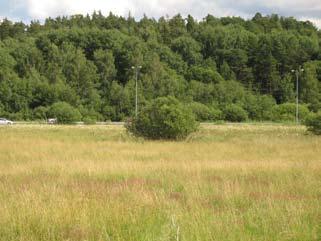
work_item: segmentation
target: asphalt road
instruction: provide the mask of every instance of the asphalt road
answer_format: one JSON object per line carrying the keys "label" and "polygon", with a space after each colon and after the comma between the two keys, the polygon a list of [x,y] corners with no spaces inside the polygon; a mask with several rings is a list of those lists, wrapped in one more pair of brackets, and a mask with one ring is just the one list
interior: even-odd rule
{"label": "asphalt road", "polygon": [[[25,125],[31,124],[48,125],[53,125],[46,122],[42,122],[28,121],[30,122],[26,121],[14,121],[13,125],[20,125],[18,124]],[[123,125],[126,123],[124,122],[96,122],[95,126],[96,125]],[[84,125],[84,122],[75,122],[77,123],[73,123],[76,125]]]}

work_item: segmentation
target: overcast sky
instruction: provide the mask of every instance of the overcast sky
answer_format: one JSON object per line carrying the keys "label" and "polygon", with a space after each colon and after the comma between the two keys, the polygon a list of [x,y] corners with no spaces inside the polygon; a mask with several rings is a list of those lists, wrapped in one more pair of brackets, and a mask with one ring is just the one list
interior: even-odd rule
{"label": "overcast sky", "polygon": [[260,12],[264,14],[276,13],[283,16],[293,16],[300,20],[310,20],[321,29],[321,0],[0,0],[0,18],[8,17],[10,20],[28,22],[35,19],[42,20],[47,17],[55,17],[59,15],[68,15],[82,13],[82,14],[91,13],[95,10],[101,10],[103,14],[107,14],[111,11],[118,15],[128,16],[129,10],[134,17],[139,18],[145,13],[147,16],[157,18],[167,15],[172,16],[178,13],[185,15],[190,14],[199,19],[203,19],[208,13],[219,17],[224,16],[240,16],[246,18],[252,17],[256,12]]}

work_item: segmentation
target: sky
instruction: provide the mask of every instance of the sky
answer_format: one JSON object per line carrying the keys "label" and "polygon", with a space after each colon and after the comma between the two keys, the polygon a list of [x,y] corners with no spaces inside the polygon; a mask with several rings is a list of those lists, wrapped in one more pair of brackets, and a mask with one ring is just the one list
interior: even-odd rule
{"label": "sky", "polygon": [[129,12],[138,19],[145,14],[149,17],[153,17],[157,19],[162,16],[173,16],[179,12],[184,16],[190,14],[194,17],[200,20],[209,14],[219,17],[226,16],[239,16],[245,18],[252,18],[256,12],[260,12],[265,15],[275,13],[284,16],[292,16],[300,20],[309,20],[321,29],[321,0],[0,0],[0,19],[6,17],[14,21],[22,21],[27,23],[33,20],[43,20],[47,17],[53,17],[65,15],[93,13],[94,10],[100,10],[103,14],[107,15],[110,11],[117,15],[128,16]]}

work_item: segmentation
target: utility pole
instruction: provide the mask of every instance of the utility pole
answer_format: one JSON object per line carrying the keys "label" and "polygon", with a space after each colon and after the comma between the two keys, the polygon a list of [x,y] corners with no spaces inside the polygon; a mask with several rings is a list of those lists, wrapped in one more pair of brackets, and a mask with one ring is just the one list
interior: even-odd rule
{"label": "utility pole", "polygon": [[300,65],[299,68],[297,70],[293,70],[290,72],[295,73],[296,79],[296,123],[299,124],[299,81],[300,73],[305,71],[304,70]]}
{"label": "utility pole", "polygon": [[143,67],[141,66],[132,66],[132,69],[135,70],[135,116],[137,119],[138,111],[138,78],[139,70]]}

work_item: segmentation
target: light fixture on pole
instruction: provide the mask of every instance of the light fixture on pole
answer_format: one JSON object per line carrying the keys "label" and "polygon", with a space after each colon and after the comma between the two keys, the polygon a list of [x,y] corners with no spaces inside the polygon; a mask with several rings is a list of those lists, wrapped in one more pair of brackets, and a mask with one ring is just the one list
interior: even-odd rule
{"label": "light fixture on pole", "polygon": [[292,73],[295,73],[296,77],[296,122],[298,125],[299,121],[299,77],[301,72],[304,72],[304,70],[300,65],[299,68],[296,70],[291,70]]}
{"label": "light fixture on pole", "polygon": [[138,82],[137,84],[138,80],[138,78],[139,70],[143,67],[141,66],[132,66],[132,69],[135,70],[135,117],[137,117],[138,111]]}

